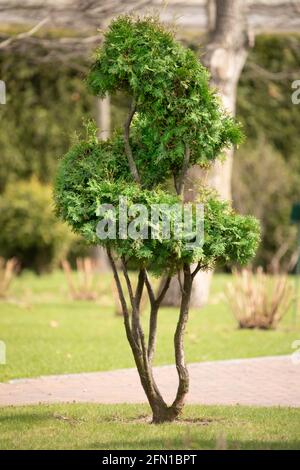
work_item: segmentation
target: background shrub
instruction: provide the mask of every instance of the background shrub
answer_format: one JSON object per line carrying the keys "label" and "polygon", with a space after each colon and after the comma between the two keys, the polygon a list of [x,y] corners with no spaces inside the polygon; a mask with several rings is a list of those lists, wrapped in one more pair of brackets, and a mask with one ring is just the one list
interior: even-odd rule
{"label": "background shrub", "polygon": [[20,261],[22,267],[27,267],[32,268],[38,272],[49,270],[56,265],[60,259],[66,255],[67,251],[75,236],[71,232],[66,225],[58,221],[54,214],[52,204],[52,191],[50,186],[43,185],[35,179],[27,181],[21,181],[17,184],[9,184],[4,192],[0,197],[0,255],[6,258],[15,257]]}

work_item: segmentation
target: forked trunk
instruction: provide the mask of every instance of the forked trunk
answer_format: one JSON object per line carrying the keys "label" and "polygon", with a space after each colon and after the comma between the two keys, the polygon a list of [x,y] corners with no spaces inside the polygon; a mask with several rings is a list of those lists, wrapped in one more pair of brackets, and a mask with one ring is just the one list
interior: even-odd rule
{"label": "forked trunk", "polygon": [[[175,421],[179,417],[183,410],[185,402],[185,397],[188,391],[188,387],[189,381],[187,368],[185,371],[184,378],[181,375],[180,383],[175,400],[171,406],[168,406],[161,395],[156,384],[152,374],[152,366],[150,366],[151,372],[151,378],[149,382],[145,381],[145,376],[143,372],[140,372],[139,367],[138,370],[142,386],[148,399],[149,404],[151,408],[152,414],[152,423],[157,424]],[[178,400],[178,393],[180,397]]]}
{"label": "forked trunk", "polygon": [[[157,298],[156,298],[145,269],[141,269],[139,273],[138,282],[135,293],[133,291],[125,260],[123,258],[123,273],[126,283],[131,305],[131,316],[130,316],[122,286],[113,256],[108,248],[108,254],[111,264],[122,307],[124,322],[126,333],[134,358],[140,379],[142,385],[152,411],[152,422],[156,424],[166,422],[171,422],[177,419],[183,409],[185,402],[185,398],[189,388],[189,377],[184,356],[184,346],[183,341],[185,328],[188,317],[190,300],[193,280],[201,266],[199,264],[192,274],[189,264],[184,265],[183,274],[182,296],[179,317],[174,337],[175,360],[179,383],[175,399],[171,406],[167,405],[160,392],[153,376],[152,362],[155,349],[157,325],[157,318],[159,307],[167,291],[170,284],[171,276],[168,277]],[[144,285],[146,285],[151,306],[150,316],[148,345],[146,347],[146,342],[143,330],[140,321],[140,313],[139,309]]]}
{"label": "forked trunk", "polygon": [[172,422],[176,420],[180,414],[183,408],[183,407],[179,410],[175,410],[172,406],[170,407],[160,403],[156,403],[153,407],[151,405],[152,413],[152,423],[155,424],[160,424],[168,422]]}

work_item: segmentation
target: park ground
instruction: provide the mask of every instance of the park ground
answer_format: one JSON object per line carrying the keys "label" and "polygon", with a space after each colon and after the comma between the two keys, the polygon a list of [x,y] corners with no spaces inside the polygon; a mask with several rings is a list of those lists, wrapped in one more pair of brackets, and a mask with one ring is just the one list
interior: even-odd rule
{"label": "park ground", "polygon": [[0,421],[0,449],[103,449],[107,450],[140,449],[300,449],[300,409],[276,408],[261,408],[234,406],[187,406],[181,421],[171,424],[155,425],[149,424],[149,408],[145,405],[115,405],[70,404],[66,405],[45,405],[22,407],[7,407],[1,410]]}
{"label": "park ground", "polygon": [[[70,448],[99,449],[202,449],[213,448],[258,449],[262,448],[291,449],[300,448],[300,409],[279,407],[215,406],[188,405],[179,423],[156,426],[149,424],[150,410],[146,405],[55,404],[20,407],[3,407],[0,411],[0,449]],[[94,302],[73,301],[70,297],[63,273],[58,271],[53,274],[39,277],[26,272],[13,283],[9,298],[0,302],[0,339],[6,343],[7,353],[7,365],[0,365],[0,381],[44,375],[78,373],[134,367],[124,333],[122,318],[116,315],[111,285],[111,275],[102,275],[99,287],[99,299]],[[186,353],[188,363],[195,362],[292,354],[292,342],[300,338],[300,319],[295,323],[291,309],[277,329],[272,331],[239,330],[223,294],[231,276],[215,275],[210,303],[203,310],[192,309],[186,335]],[[173,364],[172,336],[177,316],[176,309],[162,309],[159,321],[159,332],[156,365]],[[143,319],[146,324],[147,316],[146,310]]]}

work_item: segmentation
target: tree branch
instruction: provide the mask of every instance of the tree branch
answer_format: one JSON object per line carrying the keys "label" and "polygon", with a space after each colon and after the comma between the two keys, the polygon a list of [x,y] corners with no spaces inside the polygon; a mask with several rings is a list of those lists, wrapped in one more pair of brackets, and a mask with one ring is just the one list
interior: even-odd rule
{"label": "tree branch", "polygon": [[141,183],[139,174],[133,157],[132,150],[130,144],[129,138],[130,132],[130,126],[134,115],[136,111],[136,104],[134,99],[133,99],[129,113],[124,125],[124,133],[125,151],[127,158],[131,174],[136,183],[140,184]]}
{"label": "tree branch", "polygon": [[49,18],[45,18],[42,20],[27,32],[21,33],[15,36],[12,36],[5,40],[0,43],[0,49],[3,49],[10,45],[13,42],[19,40],[25,39],[29,37],[34,35],[39,30],[49,21]]}
{"label": "tree branch", "polygon": [[158,311],[161,303],[169,287],[171,279],[171,276],[168,276],[157,298],[155,297],[151,284],[147,275],[146,276],[146,284],[151,305],[149,324],[148,352],[148,359],[151,365],[155,351],[156,340],[157,332],[157,323]]}
{"label": "tree branch", "polygon": [[190,148],[188,144],[185,144],[185,148],[183,162],[181,172],[179,176],[178,181],[175,185],[176,191],[178,195],[182,195],[184,190],[185,179],[186,177],[187,171],[189,167],[190,157]]}
{"label": "tree branch", "polygon": [[153,358],[155,349],[157,327],[157,323],[158,307],[156,301],[155,294],[146,271],[145,280],[146,286],[148,293],[149,298],[151,307],[150,308],[149,329],[148,344],[147,355],[149,363],[151,366]]}
{"label": "tree branch", "polygon": [[107,248],[107,252],[108,256],[112,269],[118,292],[122,308],[122,310],[127,338],[131,346],[132,350],[137,352],[139,348],[138,344],[133,337],[132,332],[130,326],[129,313],[126,301],[118,273],[114,259],[110,249],[111,248]]}
{"label": "tree branch", "polygon": [[181,294],[183,294],[183,287],[181,277],[181,273],[179,269],[177,275],[177,276],[180,289]]}
{"label": "tree branch", "polygon": [[137,343],[139,343],[141,339],[140,337],[139,326],[139,314],[136,303],[135,297],[133,293],[133,290],[131,282],[128,273],[125,258],[123,257],[121,258],[122,262],[122,269],[123,273],[127,286],[128,294],[129,292],[130,301],[132,309],[132,331],[134,338]]}
{"label": "tree branch", "polygon": [[[128,273],[126,263],[122,256],[122,266],[123,272],[126,282],[130,298],[132,309],[132,329],[135,340],[140,343],[142,350],[144,366],[145,372],[149,381],[151,382],[151,373],[149,369],[148,357],[144,333],[142,327],[140,323],[139,313],[139,309],[137,307],[136,300],[133,294],[133,291],[130,279]],[[142,284],[145,279],[145,270],[141,270],[139,274],[139,279],[138,284]],[[138,288],[141,290],[141,287]]]}
{"label": "tree branch", "polygon": [[138,298],[142,289],[140,288],[144,281],[143,281],[145,270],[140,271],[136,296],[134,296],[130,279],[128,273],[125,259],[123,256],[122,261],[123,273],[125,278],[132,306],[132,313],[135,317],[136,333],[141,344],[141,349],[135,338],[130,328],[129,313],[114,259],[109,248],[106,249],[110,260],[120,299],[123,310],[124,320],[127,338],[130,344],[138,371],[142,385],[154,413],[155,406],[161,406],[167,409],[167,405],[164,401],[156,384],[153,375],[151,365],[148,360],[147,350],[143,331],[139,319],[139,313],[136,302],[136,297]]}
{"label": "tree branch", "polygon": [[191,272],[192,279],[194,279],[198,272],[203,268],[205,267],[199,262],[198,263],[196,267],[192,273]]}
{"label": "tree branch", "polygon": [[178,376],[179,380],[179,384],[176,397],[172,405],[173,409],[179,412],[184,404],[184,400],[189,388],[189,377],[187,368],[185,362],[183,341],[185,328],[188,318],[189,308],[192,286],[192,281],[193,281],[189,265],[185,264],[183,269],[184,275],[184,281],[182,298],[181,302],[179,318],[174,337],[175,357]]}
{"label": "tree branch", "polygon": [[148,274],[149,273],[145,272],[145,282],[148,293],[149,299],[152,306],[152,304],[154,305],[156,301],[154,291],[151,284],[149,279]]}
{"label": "tree branch", "polygon": [[141,269],[139,273],[138,279],[138,283],[136,288],[135,297],[135,302],[138,309],[139,309],[144,287],[145,281],[145,270],[143,269]]}
{"label": "tree branch", "polygon": [[163,300],[168,289],[170,285],[171,279],[172,278],[169,274],[166,279],[164,284],[156,300],[157,305],[160,306],[160,305]]}

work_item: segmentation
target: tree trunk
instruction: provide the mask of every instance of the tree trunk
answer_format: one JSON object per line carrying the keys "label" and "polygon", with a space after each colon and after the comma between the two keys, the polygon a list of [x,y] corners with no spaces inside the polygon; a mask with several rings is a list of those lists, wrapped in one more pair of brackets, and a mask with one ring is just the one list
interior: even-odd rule
{"label": "tree trunk", "polygon": [[[150,317],[150,329],[148,355],[149,380],[145,379],[145,374],[139,370],[141,382],[143,386],[151,407],[153,415],[152,422],[157,424],[159,423],[175,421],[181,413],[185,403],[185,398],[189,388],[189,377],[188,370],[185,363],[184,350],[184,345],[183,343],[185,328],[188,318],[190,300],[191,296],[193,277],[189,265],[185,265],[183,272],[184,281],[182,291],[179,319],[177,325],[174,338],[175,359],[179,382],[176,397],[171,406],[167,405],[160,394],[153,377],[152,366],[152,360],[153,350],[151,350],[151,343],[153,346],[153,339],[156,335],[156,325],[153,325],[153,316]],[[154,314],[156,319],[158,309]],[[149,295],[151,304],[151,295]],[[166,288],[168,290],[168,282]]]}
{"label": "tree trunk", "polygon": [[[249,46],[251,45],[246,22],[246,4],[245,0],[211,0],[208,5],[208,25],[213,27],[203,60],[205,65],[209,68],[211,75],[211,85],[216,88],[225,108],[231,115],[235,115],[237,86],[241,72],[246,60]],[[233,157],[233,147],[226,151],[226,158],[224,162],[216,161],[210,170],[205,173],[196,165],[188,171],[185,193],[185,200],[190,201],[194,199],[201,182],[206,181],[207,185],[215,189],[223,199],[231,199],[231,181]],[[208,299],[212,276],[212,271],[207,272],[199,272],[194,280],[191,301],[191,307],[202,307]],[[176,276],[172,280],[168,294],[165,298],[163,305],[178,306],[181,298],[179,282]],[[215,5],[210,4],[215,1]]]}
{"label": "tree trunk", "polygon": [[95,98],[95,110],[96,120],[97,126],[99,130],[98,137],[102,140],[106,140],[110,137],[111,131],[111,109],[110,98],[111,97],[107,96],[103,99]]}
{"label": "tree trunk", "polygon": [[[131,348],[141,383],[146,395],[152,411],[152,422],[156,424],[166,422],[174,421],[181,413],[185,403],[185,399],[189,386],[189,377],[184,356],[184,337],[185,327],[188,319],[189,307],[193,281],[196,272],[199,268],[192,272],[189,265],[184,265],[183,274],[183,284],[179,317],[174,337],[175,359],[179,382],[175,399],[170,407],[167,405],[160,392],[153,376],[152,361],[154,353],[157,328],[157,314],[162,301],[169,287],[171,278],[169,276],[164,283],[161,291],[157,297],[156,297],[145,269],[140,269],[139,273],[137,287],[134,293],[133,290],[125,259],[122,259],[122,269],[126,284],[131,307],[131,316],[129,310],[114,258],[108,247],[107,252],[113,272],[122,308],[125,329],[127,338]],[[146,347],[146,342],[142,326],[140,322],[140,306],[144,285],[146,285],[151,308],[149,327],[148,347]]]}

